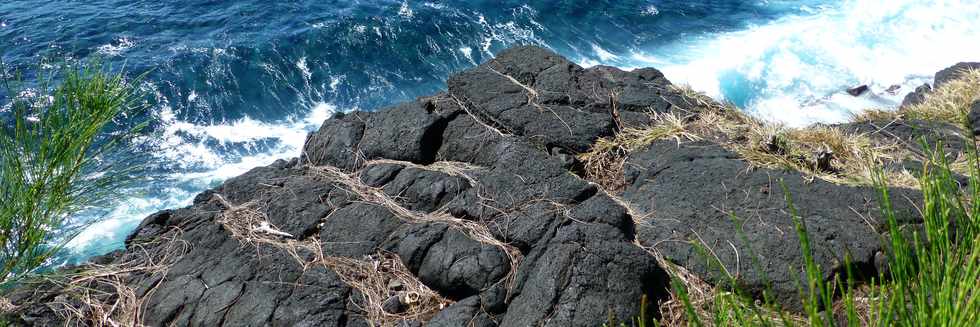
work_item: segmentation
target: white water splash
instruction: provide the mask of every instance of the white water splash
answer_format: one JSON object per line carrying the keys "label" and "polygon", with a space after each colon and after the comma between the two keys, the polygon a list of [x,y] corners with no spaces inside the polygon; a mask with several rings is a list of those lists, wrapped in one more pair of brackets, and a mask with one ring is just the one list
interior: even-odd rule
{"label": "white water splash", "polygon": [[[162,137],[152,142],[162,150],[150,152],[155,161],[176,163],[185,172],[169,176],[164,180],[149,181],[156,187],[150,197],[132,189],[133,194],[123,199],[97,223],[90,225],[66,245],[70,258],[83,258],[120,248],[124,239],[146,216],[163,209],[189,206],[196,194],[229,178],[240,175],[255,167],[267,165],[276,160],[299,156],[307,132],[315,129],[338,109],[328,103],[318,103],[305,114],[294,116],[278,122],[262,122],[247,117],[226,123],[207,125],[199,125],[179,120],[169,107],[161,110],[158,118],[163,124]],[[272,149],[230,158],[221,147],[226,144],[247,144],[273,140],[277,145]]]}
{"label": "white water splash", "polygon": [[134,41],[126,37],[120,37],[110,43],[99,46],[97,50],[98,53],[105,56],[119,56],[127,50],[131,48],[135,45]]}
{"label": "white water splash", "polygon": [[410,7],[408,1],[406,0],[407,1],[403,1],[399,9],[398,14],[400,16],[406,19],[410,19],[414,17],[414,12]]}
{"label": "white water splash", "polygon": [[[814,9],[812,15],[786,17],[765,25],[751,27],[741,31],[692,38],[651,51],[638,51],[630,58],[631,66],[657,66],[673,81],[688,84],[717,98],[724,98],[741,105],[757,116],[793,126],[801,126],[819,122],[832,123],[845,121],[854,114],[873,107],[894,108],[908,92],[924,82],[930,81],[933,73],[958,61],[980,61],[980,7],[972,1],[872,0],[851,0],[832,7]],[[845,93],[846,88],[867,83],[872,91],[860,97],[853,97]],[[902,87],[895,92],[885,92],[895,85]]]}

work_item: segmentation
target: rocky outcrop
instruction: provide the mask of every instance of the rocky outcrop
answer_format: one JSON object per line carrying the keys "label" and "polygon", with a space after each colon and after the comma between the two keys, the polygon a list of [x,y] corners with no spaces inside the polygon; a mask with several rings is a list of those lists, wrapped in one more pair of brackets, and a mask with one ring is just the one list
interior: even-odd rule
{"label": "rocky outcrop", "polygon": [[[449,78],[449,91],[373,112],[342,113],[324,122],[319,131],[309,135],[301,158],[256,168],[198,196],[191,207],[165,211],[148,217],[127,242],[127,249],[109,259],[110,264],[175,243],[186,244],[186,249],[163,270],[133,272],[122,281],[144,300],[141,317],[146,325],[185,325],[366,326],[368,320],[381,325],[486,326],[597,326],[612,317],[625,321],[639,315],[641,297],[656,301],[667,297],[667,276],[652,254],[636,244],[633,219],[623,205],[573,173],[576,153],[587,149],[597,138],[612,135],[621,124],[642,124],[647,109],[667,111],[684,99],[656,69],[627,72],[607,67],[584,69],[542,48],[524,47],[505,51],[492,61]],[[40,303],[62,296],[65,290],[52,284],[26,296],[13,296],[15,304]],[[19,312],[22,323],[58,315],[41,305]],[[379,281],[381,288],[363,284],[366,279]],[[398,265],[390,265],[386,258],[396,258]]]}
{"label": "rocky outcrop", "polygon": [[[627,157],[627,189],[621,194],[611,193],[577,175],[582,168],[575,155],[589,149],[599,138],[611,136],[624,128],[649,123],[651,112],[697,113],[699,100],[688,98],[654,68],[625,71],[609,67],[583,68],[543,48],[520,47],[501,52],[496,59],[448,78],[448,91],[373,112],[337,114],[308,136],[301,157],[256,168],[198,196],[191,207],[164,211],[147,217],[126,242],[127,248],[104,259],[105,266],[81,267],[80,271],[135,265],[109,283],[132,292],[141,321],[147,325],[410,326],[598,326],[612,318],[623,322],[638,316],[642,297],[654,303],[666,299],[669,279],[656,254],[720,284],[729,273],[753,293],[771,286],[785,306],[798,308],[796,280],[802,258],[783,186],[810,230],[818,263],[828,276],[841,269],[846,255],[866,274],[873,274],[875,257],[880,255],[878,197],[874,189],[807,180],[799,172],[757,168],[715,143],[658,141]],[[59,323],[67,318],[52,302],[80,305],[65,287],[65,283],[46,283],[13,292],[8,298],[19,307],[13,316],[23,324]],[[917,223],[907,202],[918,197],[916,191],[895,189],[893,203],[907,223]],[[700,244],[722,263],[723,271],[706,266],[693,244]],[[123,297],[110,295],[97,300],[114,301]]]}
{"label": "rocky outcrop", "polygon": [[935,73],[933,87],[928,84],[924,84],[918,87],[912,92],[906,95],[899,108],[903,108],[923,103],[928,95],[932,93],[933,89],[937,89],[949,82],[962,77],[963,72],[970,69],[980,69],[980,63],[974,62],[961,62]]}
{"label": "rocky outcrop", "polygon": [[934,77],[934,88],[939,88],[947,83],[960,78],[965,71],[973,69],[980,69],[980,62],[961,62],[944,69],[936,73]]}
{"label": "rocky outcrop", "polygon": [[[855,264],[856,272],[868,278],[876,276],[874,258],[884,254],[878,232],[884,230],[886,222],[879,219],[879,196],[873,188],[838,185],[820,180],[809,181],[798,172],[754,168],[730,151],[709,142],[695,142],[679,145],[672,141],[660,141],[631,157],[628,165],[627,180],[630,184],[623,197],[644,215],[636,237],[645,245],[658,249],[666,258],[683,266],[709,281],[725,284],[732,276],[753,295],[768,289],[787,308],[800,309],[798,283],[807,280],[800,269],[803,264],[793,213],[803,220],[814,248],[814,260],[822,269],[825,277],[844,270],[845,255]],[[917,216],[908,199],[917,198],[917,191],[896,189],[890,194],[896,210],[905,223],[915,223]]]}
{"label": "rocky outcrop", "polygon": [[933,89],[929,84],[923,84],[915,89],[914,91],[907,94],[900,105],[900,108],[908,107],[920,104],[924,102],[927,95],[931,93]]}

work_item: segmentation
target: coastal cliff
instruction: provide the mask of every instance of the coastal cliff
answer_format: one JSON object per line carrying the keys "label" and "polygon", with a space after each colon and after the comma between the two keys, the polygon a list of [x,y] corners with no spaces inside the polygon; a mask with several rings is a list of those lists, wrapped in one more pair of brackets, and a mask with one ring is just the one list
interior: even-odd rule
{"label": "coastal cliff", "polygon": [[[372,112],[337,114],[308,136],[301,156],[254,169],[196,197],[192,206],[149,215],[126,241],[126,248],[54,277],[28,284],[9,295],[14,321],[30,325],[59,325],[69,321],[95,325],[107,319],[145,325],[412,326],[598,326],[607,322],[657,318],[657,309],[641,314],[646,302],[653,308],[670,297],[670,272],[682,271],[710,283],[723,283],[730,275],[753,295],[769,288],[784,307],[798,310],[802,257],[792,212],[806,220],[816,262],[827,277],[844,271],[847,260],[861,277],[876,277],[886,250],[881,243],[880,192],[870,183],[840,181],[851,177],[832,151],[795,157],[784,167],[756,163],[735,145],[759,146],[775,157],[789,152],[777,141],[759,143],[735,129],[711,128],[650,139],[618,152],[612,166],[597,166],[587,160],[599,143],[676,118],[680,123],[713,126],[706,117],[729,117],[734,109],[671,84],[661,72],[651,68],[628,71],[602,66],[584,68],[538,46],[506,49],[493,60],[449,77],[447,91]],[[912,153],[921,135],[944,141],[950,153],[963,151],[955,126],[923,121],[870,119],[826,128]],[[913,228],[921,222],[914,206],[922,195],[915,188],[892,185],[888,196],[902,224]],[[912,156],[886,164],[902,170],[917,164]]]}

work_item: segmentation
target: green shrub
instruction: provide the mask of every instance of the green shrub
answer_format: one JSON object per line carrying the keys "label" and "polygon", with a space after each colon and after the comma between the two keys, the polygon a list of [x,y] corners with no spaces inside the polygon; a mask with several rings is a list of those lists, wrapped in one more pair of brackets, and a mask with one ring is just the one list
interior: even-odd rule
{"label": "green shrub", "polygon": [[112,198],[113,190],[125,182],[135,165],[106,159],[116,147],[144,125],[116,122],[128,115],[138,115],[143,106],[138,105],[135,90],[122,74],[110,74],[97,63],[75,68],[64,68],[57,74],[42,78],[34,89],[25,88],[16,82],[4,77],[3,86],[8,95],[0,121],[0,286],[8,285],[41,266],[84,226],[64,230],[67,217],[81,211],[102,205]]}

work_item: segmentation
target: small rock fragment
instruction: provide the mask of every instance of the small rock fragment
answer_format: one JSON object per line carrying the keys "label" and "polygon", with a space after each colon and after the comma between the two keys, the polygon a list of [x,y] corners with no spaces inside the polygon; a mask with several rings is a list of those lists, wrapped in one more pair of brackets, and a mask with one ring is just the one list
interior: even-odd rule
{"label": "small rock fragment", "polygon": [[897,94],[898,90],[902,89],[901,88],[901,85],[899,85],[895,84],[897,85],[892,85],[888,88],[885,91],[890,94],[893,95]]}
{"label": "small rock fragment", "polygon": [[391,291],[399,291],[403,290],[404,286],[402,282],[401,281],[396,279],[393,279],[389,281],[388,286],[388,290]]}
{"label": "small rock fragment", "polygon": [[382,303],[382,311],[392,314],[397,314],[405,311],[406,307],[402,302],[399,295],[392,295]]}
{"label": "small rock fragment", "polygon": [[820,171],[827,172],[834,172],[835,170],[831,163],[834,156],[833,150],[826,149],[815,153],[815,168]]}
{"label": "small rock fragment", "polygon": [[926,96],[932,92],[932,87],[928,84],[923,84],[910,93],[904,98],[902,103],[899,108],[903,108],[911,106],[920,104],[924,102],[926,98]]}
{"label": "small rock fragment", "polygon": [[848,93],[853,96],[859,96],[868,91],[869,88],[868,85],[859,85],[861,86],[854,87],[847,90]]}

